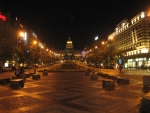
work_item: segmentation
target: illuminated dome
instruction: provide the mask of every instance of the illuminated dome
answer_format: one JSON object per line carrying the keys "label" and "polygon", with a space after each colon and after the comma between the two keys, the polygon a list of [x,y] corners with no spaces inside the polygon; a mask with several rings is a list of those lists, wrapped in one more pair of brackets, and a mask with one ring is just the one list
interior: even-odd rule
{"label": "illuminated dome", "polygon": [[67,42],[64,54],[64,60],[74,60],[75,59],[74,55],[74,51],[73,44],[69,36],[69,40]]}
{"label": "illuminated dome", "polygon": [[67,41],[66,48],[73,48],[73,45],[71,40],[69,36],[69,40]]}

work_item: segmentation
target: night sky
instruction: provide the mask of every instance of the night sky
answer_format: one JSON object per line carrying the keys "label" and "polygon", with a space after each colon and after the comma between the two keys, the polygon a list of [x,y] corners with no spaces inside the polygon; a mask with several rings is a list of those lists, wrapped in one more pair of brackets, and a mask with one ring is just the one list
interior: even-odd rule
{"label": "night sky", "polygon": [[83,50],[86,45],[90,46],[94,43],[94,39],[97,35],[102,41],[103,39],[107,40],[107,36],[113,32],[117,24],[121,22],[124,19],[130,19],[142,11],[150,10],[150,0],[38,0],[40,1],[34,0],[0,0],[0,8],[1,12],[9,12],[11,17],[13,18],[17,17],[26,28],[32,29],[37,35],[41,42],[46,43],[47,46],[51,48],[53,46],[55,50],[64,50],[69,36],[73,42],[74,48],[76,50]]}

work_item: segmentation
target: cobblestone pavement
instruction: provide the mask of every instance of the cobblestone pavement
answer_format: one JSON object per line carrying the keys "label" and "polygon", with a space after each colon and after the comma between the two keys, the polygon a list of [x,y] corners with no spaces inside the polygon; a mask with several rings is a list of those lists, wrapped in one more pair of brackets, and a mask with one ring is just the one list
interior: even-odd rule
{"label": "cobblestone pavement", "polygon": [[149,94],[142,91],[143,84],[142,86],[142,81],[131,79],[130,84],[126,85],[118,85],[115,81],[115,90],[107,91],[102,88],[102,82],[103,78],[99,75],[97,80],[91,80],[90,76],[84,75],[83,72],[53,72],[48,74],[48,76],[44,76],[40,73],[41,78],[38,80],[32,80],[32,78],[27,78],[24,87],[19,89],[14,89],[10,88],[9,84],[5,85],[0,85],[0,113],[139,113],[141,97],[142,96]]}

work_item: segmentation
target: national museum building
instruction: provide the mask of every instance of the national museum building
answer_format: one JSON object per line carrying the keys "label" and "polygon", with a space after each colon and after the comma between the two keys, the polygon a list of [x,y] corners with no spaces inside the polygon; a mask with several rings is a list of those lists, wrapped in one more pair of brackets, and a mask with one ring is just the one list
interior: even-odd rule
{"label": "national museum building", "polygon": [[74,60],[75,58],[74,54],[74,50],[72,42],[69,36],[69,40],[67,42],[64,55],[64,60]]}
{"label": "national museum building", "polygon": [[126,67],[130,66],[131,67],[142,67],[140,66],[149,67],[150,65],[150,12],[141,12],[130,20],[126,19],[119,23],[116,27],[114,32],[108,36],[108,43],[110,40],[110,46],[112,49],[113,47],[116,54],[114,55],[120,55],[120,59],[121,57],[124,61],[124,64],[122,64]]}

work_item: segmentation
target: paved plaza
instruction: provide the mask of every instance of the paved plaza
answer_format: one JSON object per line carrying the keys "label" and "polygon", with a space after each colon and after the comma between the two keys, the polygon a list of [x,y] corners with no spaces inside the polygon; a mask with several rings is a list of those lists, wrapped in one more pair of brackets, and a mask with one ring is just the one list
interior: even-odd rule
{"label": "paved plaza", "polygon": [[[19,89],[14,89],[10,88],[9,84],[4,85],[0,85],[0,113],[139,113],[140,105],[141,100],[143,95],[149,95],[149,93],[144,93],[142,89],[143,88],[142,79],[142,74],[149,75],[149,71],[139,71],[137,74],[137,71],[127,71],[123,73],[118,73],[118,70],[101,70],[102,72],[116,75],[117,76],[122,76],[131,77],[130,84],[124,85],[118,85],[115,81],[115,90],[107,91],[102,88],[102,82],[103,78],[99,75],[97,80],[91,80],[90,76],[83,74],[83,72],[52,72],[48,73],[48,76],[42,76],[42,72],[38,72],[41,77],[39,80],[32,80],[32,78],[27,78],[24,87]],[[5,74],[0,74],[1,78],[5,75],[6,76],[12,75],[8,72],[4,73]]]}

